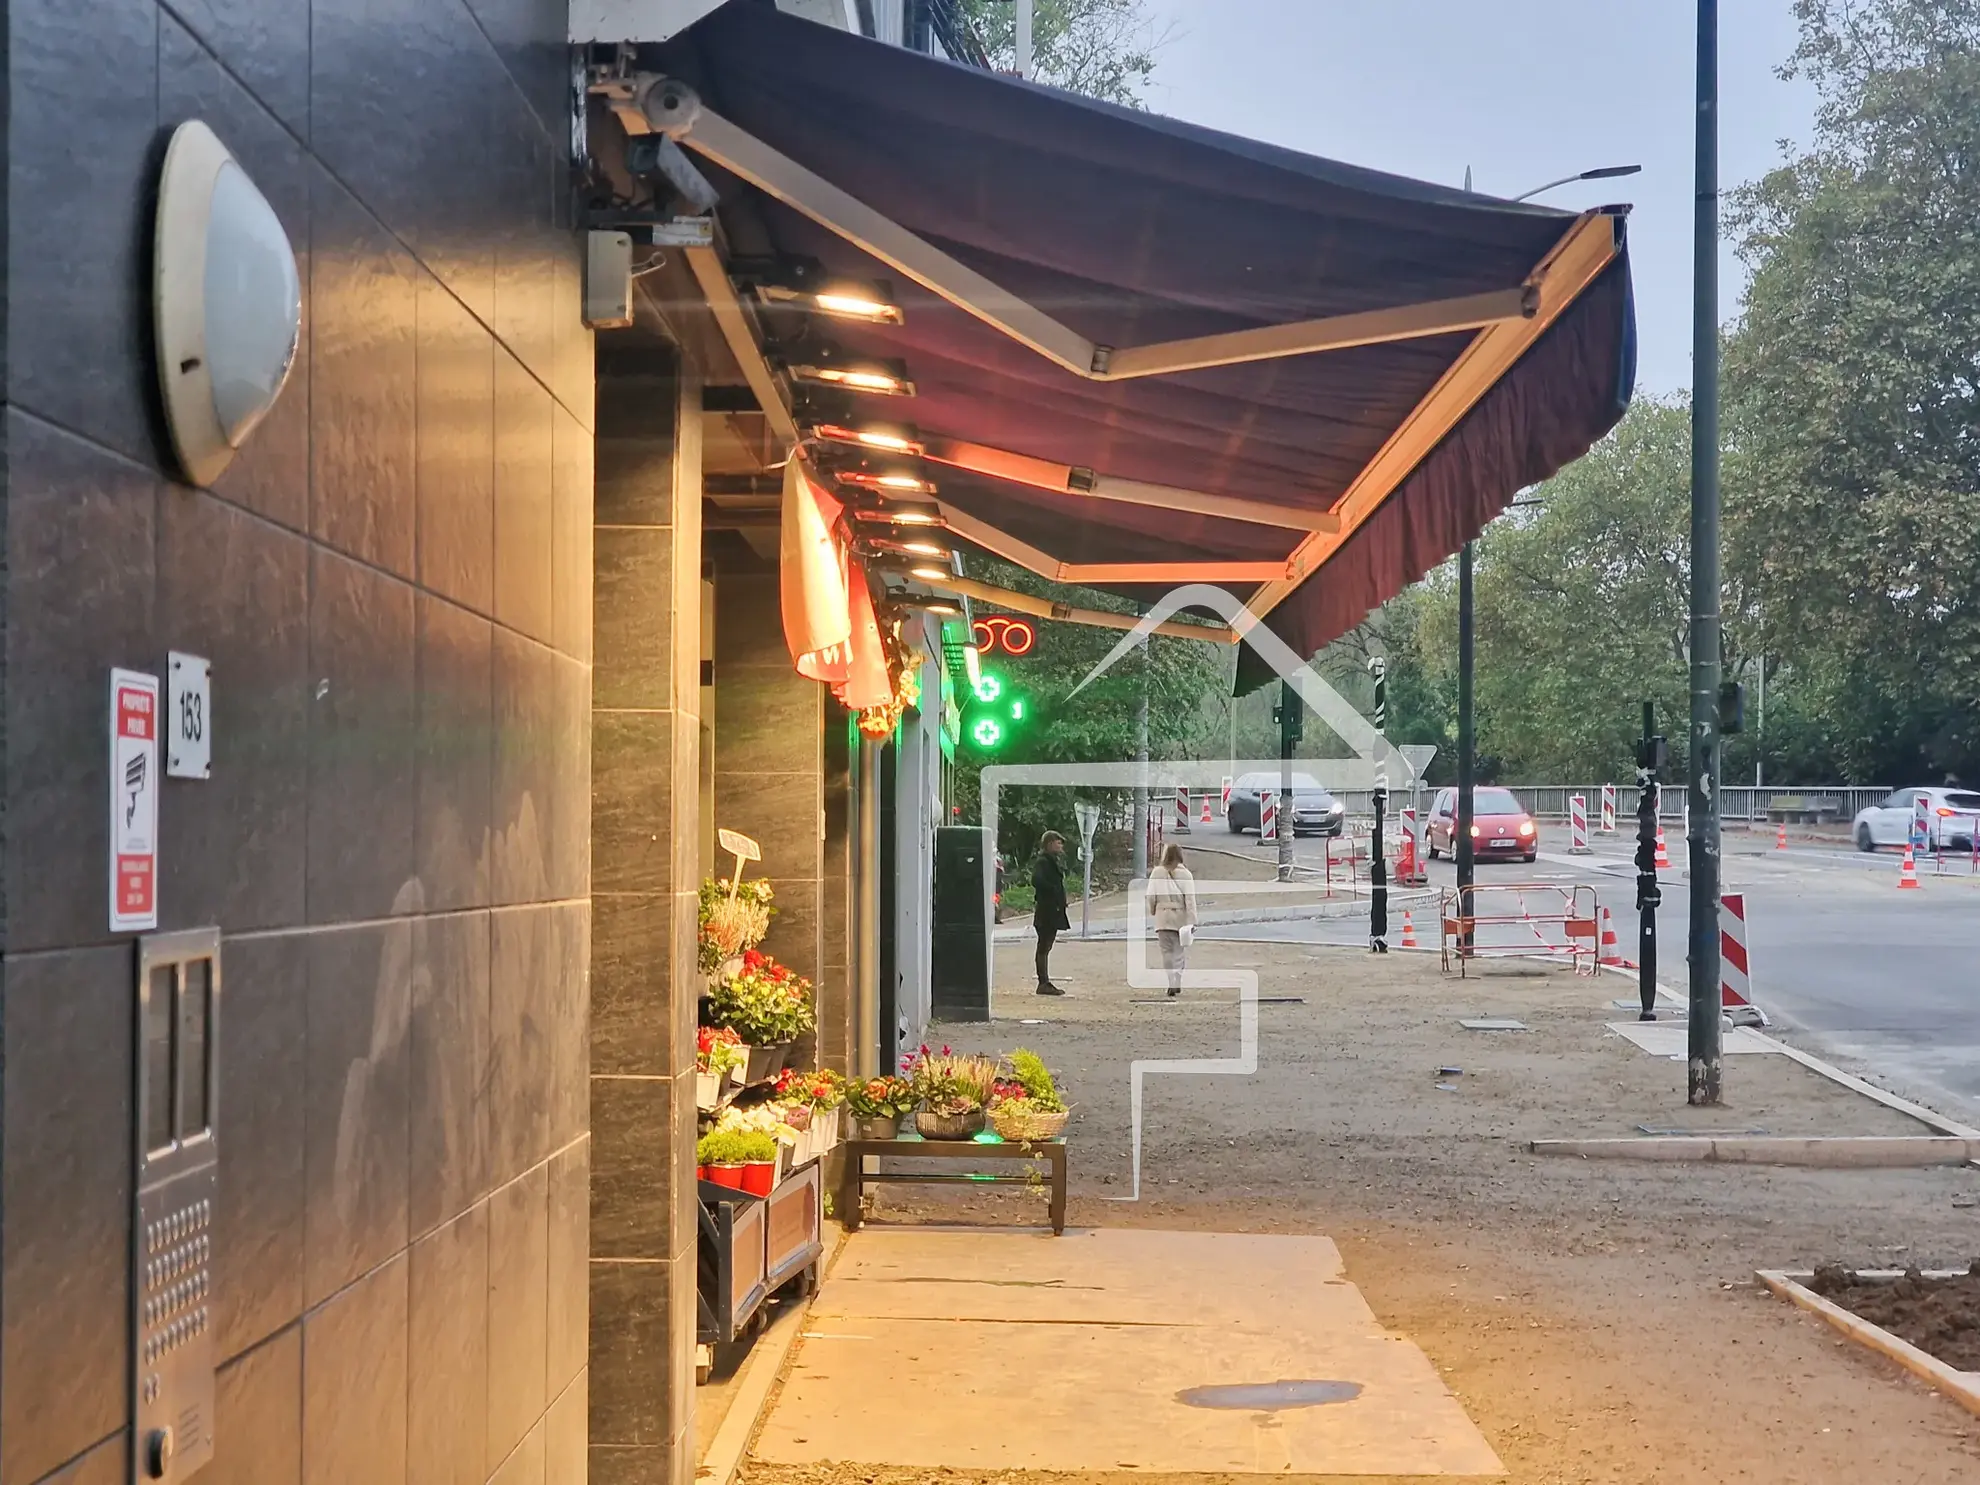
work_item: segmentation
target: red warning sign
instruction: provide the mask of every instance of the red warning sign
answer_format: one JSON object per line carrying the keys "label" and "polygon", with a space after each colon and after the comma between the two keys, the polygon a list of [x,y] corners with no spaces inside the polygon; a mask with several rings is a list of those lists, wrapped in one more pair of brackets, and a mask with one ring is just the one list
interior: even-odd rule
{"label": "red warning sign", "polygon": [[111,675],[110,796],[110,925],[112,932],[149,930],[157,927],[157,867],[159,680],[153,675],[114,669]]}

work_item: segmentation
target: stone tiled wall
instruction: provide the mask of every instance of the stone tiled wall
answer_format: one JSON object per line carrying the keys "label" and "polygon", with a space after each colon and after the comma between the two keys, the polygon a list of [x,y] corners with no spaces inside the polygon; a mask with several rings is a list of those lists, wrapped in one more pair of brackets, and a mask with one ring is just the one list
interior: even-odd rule
{"label": "stone tiled wall", "polygon": [[595,1485],[684,1485],[693,1478],[691,1408],[694,1364],[696,1231],[693,1170],[697,888],[700,878],[700,392],[669,347],[630,329],[600,344],[596,494],[596,663],[593,702],[594,1038],[591,1090],[594,1142],[591,1245],[591,1478]]}
{"label": "stone tiled wall", "polygon": [[[585,1476],[592,360],[566,203],[564,7],[535,0],[12,1],[8,8],[5,414],[4,976],[0,996],[0,1480],[91,1485],[126,1477],[133,953],[106,931],[106,670],[162,671],[172,647],[213,660],[214,778],[165,785],[160,896],[165,928],[217,923],[225,931],[220,1206],[216,1234],[219,1452],[205,1485],[389,1485],[430,1481],[565,1485]],[[277,407],[212,493],[173,482],[157,405],[149,333],[149,208],[168,129],[192,116],[207,120],[270,197],[300,252],[306,321],[295,375]]]}
{"label": "stone tiled wall", "polygon": [[[773,570],[718,570],[716,578],[715,665],[715,803],[717,824],[753,837],[762,846],[763,860],[753,868],[773,881],[777,911],[763,949],[792,969],[817,983],[822,1010],[835,993],[825,976],[821,905],[824,808],[823,740],[828,706],[834,705],[826,687],[796,673],[783,635],[778,574]],[[812,1059],[815,1048],[804,1047],[802,1057]]]}

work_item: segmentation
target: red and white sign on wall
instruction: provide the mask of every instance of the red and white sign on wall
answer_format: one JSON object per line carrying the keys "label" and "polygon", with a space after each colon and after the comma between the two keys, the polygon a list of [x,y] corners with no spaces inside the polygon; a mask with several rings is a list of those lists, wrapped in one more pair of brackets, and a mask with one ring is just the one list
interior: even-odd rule
{"label": "red and white sign on wall", "polygon": [[149,930],[157,927],[157,832],[159,776],[159,682],[156,676],[113,668],[111,675],[110,783],[110,927],[113,932]]}

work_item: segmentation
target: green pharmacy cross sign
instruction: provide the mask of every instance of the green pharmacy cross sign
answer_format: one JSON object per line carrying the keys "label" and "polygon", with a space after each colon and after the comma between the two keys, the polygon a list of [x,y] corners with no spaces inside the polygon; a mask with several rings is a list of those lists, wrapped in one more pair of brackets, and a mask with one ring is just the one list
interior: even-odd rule
{"label": "green pharmacy cross sign", "polygon": [[1007,743],[1030,714],[1028,699],[1016,690],[997,671],[981,670],[975,680],[972,697],[964,719],[964,734],[975,748],[983,752],[995,752]]}

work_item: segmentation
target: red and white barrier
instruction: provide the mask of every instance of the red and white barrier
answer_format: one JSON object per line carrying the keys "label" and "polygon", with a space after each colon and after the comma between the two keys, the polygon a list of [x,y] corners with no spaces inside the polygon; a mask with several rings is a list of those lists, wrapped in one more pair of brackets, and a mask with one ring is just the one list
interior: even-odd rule
{"label": "red and white barrier", "polygon": [[1601,786],[1600,811],[1600,831],[1606,835],[1616,832],[1617,792],[1615,784],[1605,784]]}
{"label": "red and white barrier", "polygon": [[1177,834],[1189,833],[1191,828],[1189,791],[1186,785],[1178,784],[1175,793],[1175,819],[1174,828]]}
{"label": "red and white barrier", "polygon": [[1259,837],[1261,842],[1277,840],[1277,803],[1276,794],[1264,793],[1261,798],[1260,809],[1260,826]]}
{"label": "red and white barrier", "polygon": [[1229,814],[1230,798],[1234,782],[1231,776],[1223,776],[1221,783],[1221,813],[1227,818]]}
{"label": "red and white barrier", "polygon": [[1746,912],[1743,893],[1728,893],[1721,896],[1719,910],[1722,1006],[1725,1015],[1737,1024],[1768,1026],[1768,1019],[1751,1000],[1751,979]]}
{"label": "red and white barrier", "polygon": [[1584,795],[1577,794],[1570,796],[1570,825],[1571,829],[1570,854],[1585,855],[1590,854],[1587,803]]}

